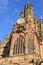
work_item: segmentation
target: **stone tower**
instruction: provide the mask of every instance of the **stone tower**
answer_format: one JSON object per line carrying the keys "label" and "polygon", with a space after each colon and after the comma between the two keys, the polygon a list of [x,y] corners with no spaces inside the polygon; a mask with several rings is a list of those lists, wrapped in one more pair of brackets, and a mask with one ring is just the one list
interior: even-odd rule
{"label": "stone tower", "polygon": [[25,15],[24,13],[26,20],[27,18],[29,22],[30,18],[34,17],[33,16],[33,9],[32,4],[29,3],[25,5],[25,10],[24,8]]}

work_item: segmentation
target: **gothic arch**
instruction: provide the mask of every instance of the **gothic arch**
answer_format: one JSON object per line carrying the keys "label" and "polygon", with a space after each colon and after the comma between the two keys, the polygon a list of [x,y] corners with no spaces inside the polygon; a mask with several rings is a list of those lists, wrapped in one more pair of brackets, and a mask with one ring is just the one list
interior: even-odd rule
{"label": "gothic arch", "polygon": [[[29,31],[29,30],[26,30],[24,33],[25,35],[27,35],[26,39],[27,39],[26,44],[28,43],[30,44],[31,43],[31,45],[27,45],[28,48],[27,48],[26,53],[28,53],[29,51],[31,51],[32,54],[32,51],[34,50],[34,52],[33,53],[35,53],[35,54],[40,54],[40,46],[39,46],[39,41],[38,41],[38,38],[34,31]],[[29,38],[27,38],[28,36],[30,36],[30,40],[28,41]],[[30,47],[30,50],[29,50],[29,47]],[[29,46],[29,47],[28,47]],[[31,47],[30,46],[31,46]]]}
{"label": "gothic arch", "polygon": [[[24,54],[24,45],[25,41],[23,40],[25,40],[23,35],[19,34],[14,35],[16,34],[14,34],[12,38],[10,49],[9,57],[10,56],[12,56],[16,54]],[[16,37],[16,35],[17,35],[17,36]]]}
{"label": "gothic arch", "polygon": [[16,54],[24,54],[24,41],[25,43],[24,38],[21,34],[17,39],[14,45],[13,54],[13,55]]}

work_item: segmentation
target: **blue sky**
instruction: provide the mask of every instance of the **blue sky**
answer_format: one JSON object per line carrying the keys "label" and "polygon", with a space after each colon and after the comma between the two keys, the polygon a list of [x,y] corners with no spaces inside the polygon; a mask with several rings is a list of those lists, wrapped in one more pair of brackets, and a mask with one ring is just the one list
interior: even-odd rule
{"label": "blue sky", "polygon": [[[0,41],[4,40],[2,39],[6,37],[6,35],[8,35],[9,31],[10,33],[13,27],[13,24],[16,22],[19,17],[19,13],[22,12],[20,11],[24,9],[24,7],[28,0],[0,0]],[[35,17],[39,17],[40,16],[42,20],[43,18],[43,0],[29,0],[32,5],[33,5],[34,13]]]}

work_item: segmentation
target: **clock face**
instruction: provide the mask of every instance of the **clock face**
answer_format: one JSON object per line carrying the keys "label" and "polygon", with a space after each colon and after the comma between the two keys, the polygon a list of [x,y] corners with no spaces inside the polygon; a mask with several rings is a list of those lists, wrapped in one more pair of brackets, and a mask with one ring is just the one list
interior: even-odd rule
{"label": "clock face", "polygon": [[17,24],[20,24],[26,21],[25,20],[24,18],[20,18],[17,20]]}

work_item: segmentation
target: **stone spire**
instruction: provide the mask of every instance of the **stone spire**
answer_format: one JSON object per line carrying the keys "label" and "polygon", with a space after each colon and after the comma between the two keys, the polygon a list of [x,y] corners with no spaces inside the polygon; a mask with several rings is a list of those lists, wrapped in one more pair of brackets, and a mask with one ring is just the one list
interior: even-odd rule
{"label": "stone spire", "polygon": [[26,12],[24,14],[26,19],[28,19],[28,20],[33,17],[33,7],[31,3],[28,1],[30,0],[26,1],[28,2],[25,6],[24,12]]}

